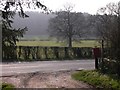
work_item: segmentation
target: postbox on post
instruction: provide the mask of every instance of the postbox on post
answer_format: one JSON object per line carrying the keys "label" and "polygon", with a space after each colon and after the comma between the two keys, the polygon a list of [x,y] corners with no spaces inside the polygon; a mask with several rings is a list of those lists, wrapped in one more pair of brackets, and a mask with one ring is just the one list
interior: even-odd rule
{"label": "postbox on post", "polygon": [[102,57],[101,56],[101,52],[100,48],[96,47],[94,49],[93,47],[93,52],[95,60],[95,69],[98,69],[98,58]]}

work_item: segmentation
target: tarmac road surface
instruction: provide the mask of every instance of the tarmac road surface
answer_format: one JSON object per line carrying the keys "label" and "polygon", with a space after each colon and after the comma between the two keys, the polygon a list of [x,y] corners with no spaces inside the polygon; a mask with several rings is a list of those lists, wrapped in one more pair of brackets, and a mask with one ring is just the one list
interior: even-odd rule
{"label": "tarmac road surface", "polygon": [[57,61],[43,61],[27,62],[20,62],[12,63],[4,64],[6,63],[1,63],[0,66],[2,68],[2,72],[0,72],[0,76],[6,76],[18,74],[25,73],[41,72],[51,72],[60,71],[67,70],[65,71],[74,70],[84,70],[82,69],[87,70],[91,70],[95,69],[95,65],[94,65],[95,63],[93,59],[89,60],[73,60]]}

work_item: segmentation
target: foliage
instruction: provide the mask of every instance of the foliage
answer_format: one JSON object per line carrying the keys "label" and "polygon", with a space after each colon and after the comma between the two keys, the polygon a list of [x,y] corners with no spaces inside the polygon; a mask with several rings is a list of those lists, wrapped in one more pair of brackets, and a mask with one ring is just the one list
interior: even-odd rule
{"label": "foliage", "polygon": [[[120,65],[120,2],[116,3],[118,4],[112,3],[110,3],[105,6],[107,7],[104,7],[99,10],[98,15],[96,21],[96,26],[99,34],[98,34],[103,41],[104,39],[104,47],[108,49],[105,50],[107,50],[107,54],[106,52],[107,58],[109,58],[111,60],[115,60],[117,64],[116,66],[117,68],[116,67],[117,71],[117,74],[120,75],[119,69]],[[101,15],[102,14],[104,15]]]}
{"label": "foliage", "polygon": [[[18,12],[20,17],[24,18],[29,17],[29,16],[24,13],[23,7],[27,5],[29,9],[30,7],[31,9],[31,4],[33,5],[35,4],[38,8],[42,7],[40,8],[46,11],[48,11],[47,7],[39,2],[40,1],[34,0],[32,3],[31,0],[26,1],[28,2],[23,2],[23,0],[16,1],[14,0],[10,0],[6,1],[0,0],[0,3],[2,15],[2,46],[3,54],[5,54],[9,52],[10,53],[14,52],[12,51],[16,45],[16,41],[17,42],[19,37],[23,37],[23,35],[27,29],[27,27],[26,27],[22,29],[19,28],[18,30],[12,27],[13,20],[11,19],[14,19],[14,14],[15,16],[16,12]],[[11,46],[9,49],[8,46]]]}
{"label": "foliage", "polygon": [[[26,5],[30,8],[31,8],[31,4],[35,4],[39,9],[41,6],[41,9],[47,10],[47,7],[39,2],[38,1],[34,1],[32,2],[29,0],[26,2],[21,1],[23,0],[16,1],[12,0],[10,1],[5,1],[7,2],[1,1],[0,2],[1,2],[0,6],[3,7],[2,12],[2,37],[3,35],[2,39],[3,43],[3,47],[8,45],[11,46],[11,45],[14,46],[16,45],[16,41],[18,41],[18,37],[22,37],[25,32],[27,29],[26,27],[22,29],[19,29],[17,30],[12,27],[12,23],[13,23],[12,19],[14,19],[14,16],[16,12],[18,12],[20,17],[24,18],[26,17],[30,17],[24,13],[23,7]],[[11,8],[15,8],[16,9],[11,9]]]}
{"label": "foliage", "polygon": [[4,53],[9,52],[9,53],[12,52],[9,48],[6,47],[8,46],[12,46],[12,47],[16,45],[16,41],[18,41],[18,37],[22,37],[23,35],[23,34],[27,28],[21,29],[17,29],[19,30],[14,29],[11,24],[14,22],[12,20],[15,14],[15,12],[14,11],[10,11],[9,9],[11,4],[12,5],[14,4],[11,2],[6,2],[6,6],[5,6],[3,11],[2,12],[2,48],[4,52]]}
{"label": "foliage", "polygon": [[[10,54],[8,53],[7,52],[5,56],[3,53],[3,58],[11,59],[11,61],[19,60],[28,61],[43,60],[61,60],[59,59],[64,60],[69,59],[69,60],[73,59],[71,60],[78,59],[89,59],[93,57],[92,52],[92,48],[88,47],[81,48],[79,47],[71,47],[73,48],[65,47],[50,47],[46,46],[48,47],[32,46],[18,46],[20,47],[15,47],[12,53]],[[11,57],[12,54],[12,59]]]}
{"label": "foliage", "polygon": [[[118,62],[117,64],[116,60],[112,60],[105,58],[104,57],[104,62],[102,64],[100,61],[99,66],[99,70],[105,73],[110,74],[116,74],[117,76],[118,70]],[[115,68],[110,68],[113,67]]]}
{"label": "foliage", "polygon": [[14,85],[6,83],[2,83],[2,90],[14,90],[15,86],[14,88]]}
{"label": "foliage", "polygon": [[[110,4],[106,5],[106,7],[100,9],[100,10],[104,15],[101,16],[100,14],[100,17],[98,17],[100,28],[97,29],[103,28],[100,30],[99,31],[100,35],[105,42],[106,42],[108,48],[109,46],[111,51],[109,52],[111,53],[110,56],[111,57],[115,59],[119,59],[120,61],[120,57],[119,57],[120,55],[118,54],[120,50],[119,51],[120,47],[120,41],[119,43],[120,37],[120,4],[119,6],[120,2],[116,3],[118,4],[112,3],[108,3]],[[112,53],[113,52],[115,53]]]}
{"label": "foliage", "polygon": [[106,75],[94,70],[93,71],[89,71],[85,70],[87,71],[81,71],[73,74],[72,77],[76,80],[78,80],[83,81],[92,85],[96,87],[97,88],[112,89],[116,90],[120,90],[120,80],[116,78],[112,77],[108,75]]}

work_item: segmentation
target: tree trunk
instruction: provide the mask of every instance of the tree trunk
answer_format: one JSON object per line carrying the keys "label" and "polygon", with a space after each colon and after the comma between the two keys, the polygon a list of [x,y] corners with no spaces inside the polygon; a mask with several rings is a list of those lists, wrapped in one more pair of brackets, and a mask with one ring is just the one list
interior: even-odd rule
{"label": "tree trunk", "polygon": [[72,48],[72,37],[70,35],[68,43],[70,48],[71,46]]}

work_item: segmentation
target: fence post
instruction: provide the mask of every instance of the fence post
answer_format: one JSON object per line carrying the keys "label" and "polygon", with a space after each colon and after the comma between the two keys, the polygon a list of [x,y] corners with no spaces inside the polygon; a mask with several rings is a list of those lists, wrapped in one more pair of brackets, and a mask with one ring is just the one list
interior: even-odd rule
{"label": "fence post", "polygon": [[102,43],[101,52],[101,59],[103,63],[103,57],[104,59],[103,55],[104,51],[104,41],[102,39]]}
{"label": "fence post", "polygon": [[102,43],[101,52],[101,58],[102,68],[101,66],[102,72],[106,71],[104,69],[104,41],[102,39]]}

